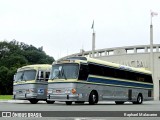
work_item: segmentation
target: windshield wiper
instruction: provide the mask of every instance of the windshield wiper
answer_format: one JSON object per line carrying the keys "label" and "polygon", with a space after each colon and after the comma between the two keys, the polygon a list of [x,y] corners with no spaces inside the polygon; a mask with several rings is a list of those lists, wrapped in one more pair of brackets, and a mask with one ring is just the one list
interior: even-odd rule
{"label": "windshield wiper", "polygon": [[67,79],[67,78],[64,72],[64,70],[62,66],[62,71],[61,72],[65,79],[66,81]]}
{"label": "windshield wiper", "polygon": [[24,71],[21,77],[21,81],[25,81],[26,83],[26,79],[24,79],[24,73],[25,75]]}
{"label": "windshield wiper", "polygon": [[51,79],[53,80],[59,76],[60,75],[60,71],[58,71],[58,73]]}
{"label": "windshield wiper", "polygon": [[59,76],[59,74],[62,78],[64,75],[65,80],[67,80],[67,78],[64,72],[63,66],[61,70],[60,69],[57,75],[56,73],[56,76],[51,79],[53,80]]}
{"label": "windshield wiper", "polygon": [[24,73],[22,73],[22,74],[18,80],[18,81],[22,81],[23,79]]}

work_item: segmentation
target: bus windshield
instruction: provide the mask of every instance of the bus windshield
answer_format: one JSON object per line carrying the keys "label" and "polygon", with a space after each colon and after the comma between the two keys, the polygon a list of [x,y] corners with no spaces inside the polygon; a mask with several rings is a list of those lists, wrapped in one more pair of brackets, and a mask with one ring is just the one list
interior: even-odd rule
{"label": "bus windshield", "polygon": [[53,65],[51,73],[50,79],[54,80],[55,79],[67,79],[65,80],[70,79],[74,79],[78,78],[79,65],[74,63],[69,63],[65,64],[61,64]]}
{"label": "bus windshield", "polygon": [[15,80],[16,81],[24,81],[31,80],[35,80],[36,76],[36,70],[28,70],[24,71],[21,71],[16,73]]}

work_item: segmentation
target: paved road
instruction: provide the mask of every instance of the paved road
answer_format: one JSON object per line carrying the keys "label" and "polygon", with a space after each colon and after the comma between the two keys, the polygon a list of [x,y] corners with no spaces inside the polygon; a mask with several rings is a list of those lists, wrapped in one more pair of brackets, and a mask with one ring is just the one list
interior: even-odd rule
{"label": "paved road", "polygon": [[44,102],[39,102],[36,104],[31,104],[27,101],[24,102],[20,101],[13,101],[9,102],[10,101],[6,102],[0,102],[0,111],[6,110],[11,111],[16,111],[14,110],[21,111],[160,111],[160,101],[149,101],[142,103],[144,104],[138,105],[130,103],[126,103],[122,105],[117,105],[113,102],[100,102],[96,105],[90,105],[86,102],[85,104],[77,104],[67,105],[63,102],[56,102],[53,104],[47,104]]}
{"label": "paved road", "polygon": [[[100,102],[96,105],[88,105],[87,101],[85,104],[77,104],[67,105],[63,102],[56,102],[53,104],[47,104],[44,102],[40,102],[37,104],[31,104],[27,101],[1,101],[0,104],[0,111],[52,111],[50,114],[51,114],[55,113],[53,111],[75,111],[70,114],[76,115],[76,111],[81,111],[83,112],[77,114],[84,114],[82,113],[85,111],[93,111],[91,112],[98,111],[113,111],[115,115],[115,111],[118,114],[116,111],[128,111],[129,113],[139,111],[153,111],[154,114],[154,111],[160,111],[160,101],[152,101],[144,102],[144,103],[140,105],[136,105],[131,103],[126,103],[122,105],[117,105],[113,102]],[[91,116],[89,117],[91,118],[86,117],[76,118],[53,118],[56,120],[56,119],[65,120],[65,119],[70,120],[70,119],[73,120],[103,120],[107,119],[102,117],[100,118],[95,118]],[[43,119],[48,120],[52,118],[31,118],[34,119],[34,120]],[[145,118],[146,120],[150,120],[152,118]],[[157,120],[160,118],[153,118],[153,120]],[[119,118],[114,118],[115,120],[119,120]],[[19,118],[15,118],[15,120],[21,119]],[[26,118],[26,120],[29,120],[30,118]],[[124,119],[125,120],[127,120],[126,116]],[[141,120],[143,119],[141,118],[137,118]],[[60,114],[64,114],[63,112]],[[109,117],[106,118],[109,119]],[[111,119],[113,119],[112,117]],[[133,117],[132,119],[134,119]]]}

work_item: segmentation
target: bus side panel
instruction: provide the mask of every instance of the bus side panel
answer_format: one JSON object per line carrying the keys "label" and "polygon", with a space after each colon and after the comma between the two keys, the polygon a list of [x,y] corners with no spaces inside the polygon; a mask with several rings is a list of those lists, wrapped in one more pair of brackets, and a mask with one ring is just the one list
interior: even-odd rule
{"label": "bus side panel", "polygon": [[94,84],[81,83],[77,83],[76,87],[77,85],[77,92],[80,96],[79,97],[79,101],[88,101],[89,100],[89,96],[92,90],[96,90],[97,91],[99,100],[102,100],[103,88],[102,86]]}
{"label": "bus side panel", "polygon": [[[89,96],[92,90],[96,90],[97,91],[99,96],[99,100],[102,100],[101,96],[103,91],[103,87],[102,87],[98,85],[83,83],[69,83],[65,82],[67,83],[54,83],[50,84],[49,82],[48,86],[48,90],[52,90],[53,91],[52,93],[48,93],[48,95],[47,95],[49,100],[62,101],[87,101],[89,100]],[[66,91],[70,91],[74,88],[76,89],[76,93],[74,94],[70,93],[66,93]]]}
{"label": "bus side panel", "polygon": [[[114,86],[110,89],[115,91],[111,91],[113,92],[112,97],[113,95],[113,100],[118,101],[127,101],[128,99],[128,88],[122,87],[118,87]],[[109,87],[109,86],[108,85],[108,87]]]}
{"label": "bus side panel", "polygon": [[128,93],[127,95],[128,88],[124,88],[111,86],[104,85],[88,84],[90,83],[86,84],[88,83],[85,84],[77,83],[77,88],[78,92],[76,93],[80,94],[82,93],[84,97],[81,97],[85,100],[83,101],[88,101],[89,97],[89,93],[90,94],[92,90],[96,90],[98,94],[99,101],[104,100],[109,100],[107,101],[111,100],[126,101],[128,100]]}
{"label": "bus side panel", "polygon": [[90,92],[93,90],[96,90],[98,93],[99,101],[104,100],[111,101],[109,100],[116,101],[136,101],[139,94],[141,93],[143,95],[143,99],[144,101],[153,100],[153,98],[148,96],[149,94],[149,90],[145,89],[132,88],[122,87],[112,86],[91,84],[85,84],[77,83],[77,93],[81,95],[82,93],[82,98],[78,100],[81,101],[88,101]]}
{"label": "bus side panel", "polygon": [[[93,90],[97,91],[98,95],[99,101],[103,100],[110,101],[110,100],[115,101],[136,101],[137,99],[138,94],[141,93],[143,96],[144,101],[152,99],[151,97],[148,97],[148,90],[135,88],[122,87],[114,86],[102,85],[98,84],[84,83],[78,82],[80,83],[74,83],[62,82],[56,83],[57,82],[53,83],[49,83],[48,85],[48,89],[53,91],[51,92],[53,93],[48,93],[48,98],[49,100],[60,101],[87,101],[89,100],[89,96],[92,90]],[[73,88],[76,89],[76,93],[74,94],[71,93],[71,91]]]}
{"label": "bus side panel", "polygon": [[152,89],[148,90],[150,89],[132,89],[133,93],[132,91],[133,96],[132,94],[132,100],[130,101],[136,101],[139,94],[142,94],[143,98],[143,101],[146,101],[153,100],[153,97],[149,95],[149,91],[154,91]]}

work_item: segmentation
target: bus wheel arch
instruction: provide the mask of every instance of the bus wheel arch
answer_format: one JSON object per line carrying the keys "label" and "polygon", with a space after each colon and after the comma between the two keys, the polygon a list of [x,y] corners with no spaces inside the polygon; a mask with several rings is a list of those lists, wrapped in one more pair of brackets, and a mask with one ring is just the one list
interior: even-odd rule
{"label": "bus wheel arch", "polygon": [[72,101],[66,101],[66,105],[72,105]]}
{"label": "bus wheel arch", "polygon": [[92,105],[97,104],[99,99],[98,96],[98,92],[96,90],[92,90],[90,93],[89,98],[89,104]]}
{"label": "bus wheel arch", "polygon": [[124,104],[124,101],[115,101],[116,104]]}
{"label": "bus wheel arch", "polygon": [[143,97],[142,93],[139,93],[137,97],[137,101],[135,102],[132,103],[134,104],[142,104],[143,102]]}
{"label": "bus wheel arch", "polygon": [[86,102],[84,101],[75,101],[75,104],[84,104]]}
{"label": "bus wheel arch", "polygon": [[40,100],[36,99],[31,99],[29,100],[31,104],[35,104]]}
{"label": "bus wheel arch", "polygon": [[46,100],[47,104],[54,104],[55,101],[50,101]]}

